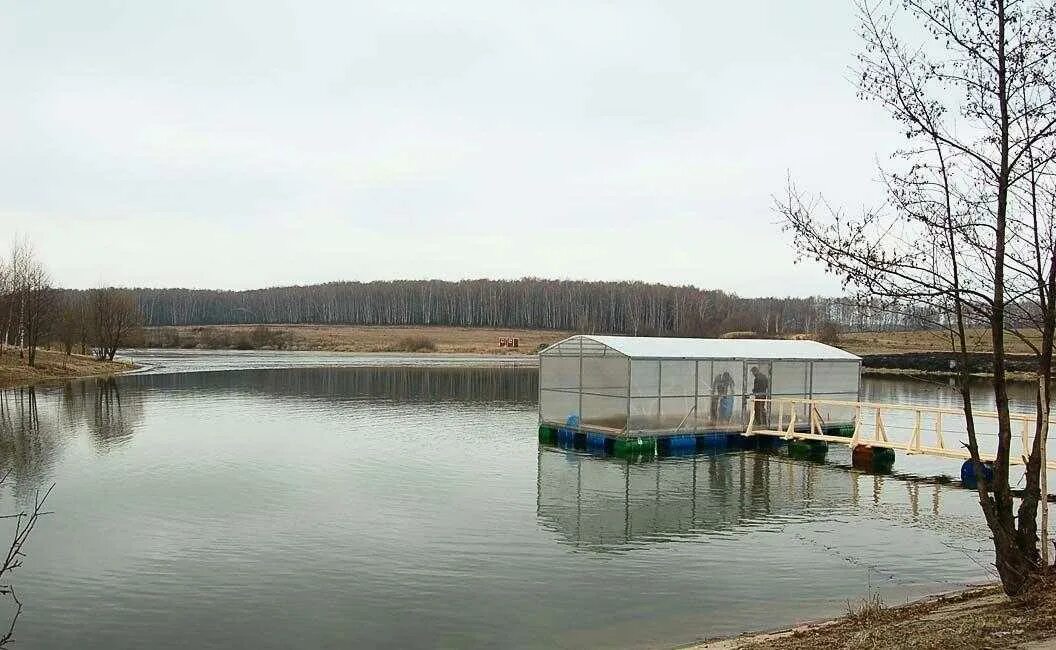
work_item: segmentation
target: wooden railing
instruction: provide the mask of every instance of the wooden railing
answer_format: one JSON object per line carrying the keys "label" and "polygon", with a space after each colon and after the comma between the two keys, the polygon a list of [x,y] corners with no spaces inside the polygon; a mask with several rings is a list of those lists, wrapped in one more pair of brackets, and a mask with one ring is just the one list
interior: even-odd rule
{"label": "wooden railing", "polygon": [[[760,399],[752,397],[749,401],[749,420],[744,435],[766,435],[794,439],[815,440],[857,446],[884,447],[912,454],[922,454],[966,460],[971,456],[961,441],[968,435],[963,424],[964,414],[962,410],[943,407],[791,398]],[[1011,413],[1010,417],[1017,442],[1010,451],[1010,465],[1024,465],[1032,447],[1036,418],[1033,414]],[[998,413],[986,411],[974,411],[973,416],[980,440],[985,442],[995,436]],[[826,433],[826,428],[834,423],[854,427],[850,437]],[[767,422],[756,422],[758,402],[766,405]],[[995,454],[981,446],[980,457],[984,462],[995,460]],[[1048,468],[1056,470],[1056,460],[1046,459]],[[843,417],[832,417],[832,411],[847,415]],[[895,432],[907,432],[899,436]]]}
{"label": "wooden railing", "polygon": [[[951,421],[964,420],[964,410],[930,406],[787,398],[759,399],[751,397],[749,401],[749,419],[744,436],[764,435],[795,439],[815,440],[848,445],[853,448],[860,445],[901,450],[909,454],[922,454],[967,460],[971,456],[961,440],[968,437],[966,427],[947,429]],[[1037,417],[1028,413],[1010,413],[1013,434],[1018,440],[1018,454],[1012,453],[1016,446],[1009,450],[1009,464],[1025,465],[1033,447]],[[1040,549],[1044,564],[1048,564],[1048,525],[1049,517],[1047,472],[1040,472],[1040,490],[1044,497],[1041,502]],[[977,440],[987,441],[996,438],[998,413],[988,411],[973,411],[973,420],[977,433]],[[827,427],[837,424],[854,427],[850,437],[825,433]],[[1047,469],[1056,469],[1056,462],[1048,457],[1046,439],[1040,445]],[[767,422],[756,422],[756,403],[764,403]],[[995,461],[995,454],[980,449],[980,461]],[[832,410],[846,413],[848,418],[832,418]],[[776,427],[769,428],[775,406],[777,410]],[[908,431],[908,436],[899,439],[895,431]],[[800,420],[798,416],[800,410],[807,414]]]}

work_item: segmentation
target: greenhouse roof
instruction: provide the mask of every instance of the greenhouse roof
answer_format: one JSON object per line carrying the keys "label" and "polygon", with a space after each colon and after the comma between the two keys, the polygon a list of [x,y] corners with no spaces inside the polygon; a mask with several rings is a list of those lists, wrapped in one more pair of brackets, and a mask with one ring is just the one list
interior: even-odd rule
{"label": "greenhouse roof", "polygon": [[858,356],[837,348],[814,341],[804,340],[738,339],[717,339],[578,335],[555,344],[543,352],[577,339],[599,343],[629,358],[731,359],[844,360],[861,360]]}

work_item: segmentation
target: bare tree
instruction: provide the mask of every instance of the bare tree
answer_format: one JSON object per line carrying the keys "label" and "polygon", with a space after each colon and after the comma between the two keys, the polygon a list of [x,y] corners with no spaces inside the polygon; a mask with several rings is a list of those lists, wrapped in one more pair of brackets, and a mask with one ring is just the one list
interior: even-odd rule
{"label": "bare tree", "polygon": [[51,284],[50,278],[46,270],[40,262],[31,258],[28,265],[21,290],[23,347],[27,350],[27,361],[30,366],[35,365],[37,348],[46,341],[55,323],[57,300],[57,295]]}
{"label": "bare tree", "polygon": [[61,302],[53,333],[55,341],[60,344],[63,353],[67,357],[73,353],[74,346],[82,342],[82,353],[87,344],[85,332],[87,331],[84,302],[80,295],[74,294],[65,294]]}
{"label": "bare tree", "polygon": [[57,295],[51,284],[49,274],[29,243],[23,240],[15,240],[7,270],[8,282],[7,309],[4,338],[8,337],[14,326],[15,339],[20,349],[20,355],[26,358],[29,365],[35,365],[37,348],[45,341],[54,323]]}
{"label": "bare tree", "polygon": [[[961,394],[967,423],[968,449],[978,476],[983,476],[968,379],[968,326],[982,324],[989,328],[993,353],[993,391],[999,418],[993,481],[979,480],[978,499],[994,540],[997,567],[1005,592],[1015,597],[1026,592],[1045,568],[1038,550],[1037,521],[1044,442],[1049,414],[1053,334],[1056,329],[1056,243],[1053,214],[1037,202],[1051,178],[1046,170],[1054,158],[1052,141],[1056,135],[1056,10],[1051,2],[1036,0],[907,0],[897,3],[863,1],[858,4],[864,52],[860,55],[859,88],[861,97],[879,103],[899,122],[907,142],[895,155],[895,169],[883,171],[887,202],[857,218],[849,218],[817,197],[805,196],[792,185],[777,205],[803,254],[821,261],[859,293],[896,305],[923,304],[934,326],[948,329],[953,349],[961,355]],[[1041,329],[1041,345],[1032,344],[1038,363],[1037,430],[1026,460],[1026,486],[1017,512],[1008,478],[1012,437],[1006,370],[1006,335],[1024,337],[1019,329],[1028,325]],[[929,38],[902,37],[916,24]]]}
{"label": "bare tree", "polygon": [[93,290],[89,299],[95,349],[98,358],[112,361],[118,349],[128,338],[131,333],[142,324],[142,315],[135,299],[129,291],[115,288]]}

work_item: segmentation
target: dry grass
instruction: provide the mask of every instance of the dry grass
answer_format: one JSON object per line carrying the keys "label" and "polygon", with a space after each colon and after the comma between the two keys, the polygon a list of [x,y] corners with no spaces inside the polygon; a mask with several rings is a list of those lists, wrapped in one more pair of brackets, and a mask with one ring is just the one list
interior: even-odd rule
{"label": "dry grass", "polygon": [[[839,335],[839,346],[855,354],[887,354],[909,352],[951,352],[949,333],[942,331],[910,331],[908,332],[844,332]],[[974,352],[989,352],[993,350],[988,329],[973,329],[968,331],[969,349]],[[1031,353],[1029,348],[1021,339],[1007,333],[1005,348],[1008,353],[1025,354]],[[1020,334],[1035,343],[1040,343],[1040,333],[1035,330],[1019,330]]]}
{"label": "dry grass", "polygon": [[436,343],[432,338],[425,336],[418,335],[416,336],[407,336],[400,339],[393,347],[390,351],[401,352],[434,352],[438,349]]}
{"label": "dry grass", "polygon": [[1056,637],[1056,597],[1050,584],[1022,602],[1011,602],[996,586],[973,589],[956,595],[923,601],[899,607],[885,608],[877,596],[872,596],[857,604],[849,605],[848,616],[832,621],[804,626],[783,632],[748,636],[700,645],[700,649],[721,650],[773,648],[780,650],[830,650],[834,648],[868,649],[885,648],[914,648],[934,650],[962,650],[966,648],[1015,648]]}
{"label": "dry grass", "polygon": [[846,618],[862,624],[877,620],[882,617],[885,610],[882,598],[878,592],[873,592],[869,596],[857,601],[848,601]]}
{"label": "dry grass", "polygon": [[[170,347],[204,348],[279,348],[295,350],[362,352],[406,351],[410,340],[432,340],[436,352],[482,354],[531,354],[541,347],[565,338],[570,332],[543,330],[509,330],[503,329],[412,326],[403,327],[320,325],[270,325],[265,328],[256,325],[190,326],[146,328],[147,345]],[[908,332],[848,332],[839,334],[838,346],[857,354],[887,354],[909,352],[950,352],[949,336],[944,332],[912,331]],[[988,330],[976,329],[969,332],[973,352],[991,351]],[[1029,349],[1018,339],[1008,335],[1006,349],[1013,353],[1028,353]],[[518,349],[499,348],[499,337],[519,337],[520,345]],[[755,336],[750,332],[731,332],[722,336],[726,338],[741,338]],[[816,335],[797,334],[790,338],[813,339]],[[1024,331],[1031,340],[1038,340],[1037,332]]]}
{"label": "dry grass", "polygon": [[[299,350],[356,352],[382,352],[405,351],[413,341],[417,346],[415,351],[433,351],[443,353],[487,354],[532,354],[540,348],[567,337],[569,332],[542,330],[517,330],[445,327],[397,327],[294,325],[272,325],[267,328],[282,338],[284,349]],[[146,335],[148,341],[159,341],[169,346],[175,340],[180,347],[233,347],[235,342],[246,340],[258,325],[239,326],[191,326],[148,328]],[[499,347],[499,337],[519,337],[519,347],[515,349]]]}
{"label": "dry grass", "polygon": [[116,374],[130,370],[132,366],[126,363],[98,361],[90,357],[75,355],[67,356],[60,352],[38,349],[35,366],[31,367],[27,365],[24,359],[20,359],[17,349],[6,348],[0,358],[0,387],[5,388],[32,384],[49,381],[79,377]]}

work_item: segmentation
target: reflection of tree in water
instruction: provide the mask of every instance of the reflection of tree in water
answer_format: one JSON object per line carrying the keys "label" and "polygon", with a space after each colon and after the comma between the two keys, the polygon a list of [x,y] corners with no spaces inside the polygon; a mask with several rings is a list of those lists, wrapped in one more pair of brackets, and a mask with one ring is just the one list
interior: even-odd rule
{"label": "reflection of tree in water", "polygon": [[45,482],[46,475],[67,438],[85,426],[99,449],[106,450],[130,437],[143,418],[142,399],[138,390],[122,391],[114,378],[70,382],[56,390],[44,390],[31,387],[0,390],[0,471],[10,471],[12,483],[19,494],[29,494]]}
{"label": "reflection of tree in water", "polygon": [[169,375],[146,375],[133,378],[137,383],[173,393],[184,391],[232,392],[256,395],[341,401],[367,399],[389,400],[399,402],[510,402],[534,404],[538,397],[538,370],[533,368],[439,367],[345,367],[341,368],[307,368],[173,374]]}
{"label": "reflection of tree in water", "polygon": [[60,445],[53,422],[40,418],[40,410],[38,406],[38,392],[34,387],[0,390],[0,464],[4,473],[8,472],[16,493],[22,495],[29,494],[43,482],[43,477],[51,465]]}
{"label": "reflection of tree in water", "polygon": [[[124,442],[133,434],[143,417],[142,400],[139,391],[121,391],[115,378],[103,378],[97,380],[88,387],[87,391],[83,392],[81,411],[88,410],[87,422],[91,436],[100,448],[105,450]],[[77,408],[68,408],[67,412],[74,412]]]}

